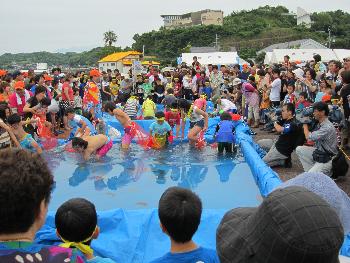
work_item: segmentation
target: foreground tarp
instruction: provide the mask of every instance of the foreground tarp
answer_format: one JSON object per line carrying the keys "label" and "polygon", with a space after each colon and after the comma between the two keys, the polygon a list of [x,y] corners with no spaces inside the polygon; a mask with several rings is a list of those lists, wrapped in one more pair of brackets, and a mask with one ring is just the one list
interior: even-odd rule
{"label": "foreground tarp", "polygon": [[[98,212],[98,223],[101,229],[101,233],[99,238],[92,242],[92,247],[98,255],[111,258],[118,262],[129,263],[148,262],[164,254],[169,251],[170,245],[169,238],[160,230],[157,209],[141,210],[128,210],[118,209],[112,211]],[[278,186],[281,184],[281,180],[273,170],[262,161],[261,157],[263,153],[259,146],[255,143],[249,134],[249,129],[243,122],[236,122],[236,141],[240,146],[246,161],[250,167],[255,180],[260,190],[262,196],[266,196]],[[225,212],[224,210],[210,210],[204,209],[201,222],[199,229],[194,238],[195,241],[202,246],[215,249],[216,248],[215,239],[216,229],[222,218]],[[59,241],[55,233],[54,222],[54,213],[50,211],[46,224],[37,235],[37,242],[49,244],[56,243]],[[209,121],[209,129],[205,136],[207,140],[212,140],[216,125],[219,122],[219,118],[211,118]],[[350,238],[348,237],[345,241],[341,251],[341,255],[350,256]],[[118,121],[113,118],[105,118],[108,124],[122,132],[124,132]],[[147,132],[152,121],[145,120],[136,122]],[[222,167],[217,167],[222,172]],[[225,176],[223,173],[219,176]],[[188,130],[188,123],[186,130]]]}

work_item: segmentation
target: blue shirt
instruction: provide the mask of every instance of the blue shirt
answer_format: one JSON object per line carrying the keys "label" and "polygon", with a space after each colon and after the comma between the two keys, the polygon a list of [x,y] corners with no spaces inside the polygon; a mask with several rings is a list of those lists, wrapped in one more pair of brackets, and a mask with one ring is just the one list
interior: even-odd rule
{"label": "blue shirt", "polygon": [[207,96],[208,100],[211,96],[212,94],[212,88],[210,87],[203,87],[202,89],[202,93],[203,93]]}
{"label": "blue shirt", "polygon": [[149,128],[152,135],[156,134],[160,135],[164,135],[168,132],[172,130],[170,124],[169,126],[168,122],[165,121],[161,124],[160,124],[157,122],[153,122],[150,126],[150,128]]}
{"label": "blue shirt", "polygon": [[170,252],[159,258],[151,262],[152,263],[194,263],[198,262],[209,263],[220,263],[219,259],[215,250],[200,247],[195,250],[189,252],[183,253],[170,253]]}

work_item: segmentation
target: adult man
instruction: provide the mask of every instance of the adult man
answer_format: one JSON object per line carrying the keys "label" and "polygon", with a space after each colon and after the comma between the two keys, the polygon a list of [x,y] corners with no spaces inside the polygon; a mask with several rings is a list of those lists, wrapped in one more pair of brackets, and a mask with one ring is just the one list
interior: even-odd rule
{"label": "adult man", "polygon": [[84,95],[84,102],[85,110],[90,112],[91,113],[93,118],[97,119],[102,117],[101,105],[101,101],[100,88],[99,90],[98,84],[100,81],[101,74],[100,73],[97,69],[92,69],[89,74],[91,79],[90,80],[86,85],[85,89],[86,91]]}
{"label": "adult man", "polygon": [[342,99],[342,103],[344,112],[344,116],[346,125],[345,124],[342,130],[342,145],[344,149],[349,150],[350,148],[348,145],[350,134],[350,119],[349,121],[350,113],[350,109],[349,105],[350,99],[350,70],[346,71],[344,71],[340,73],[344,85],[340,91],[340,95]]}
{"label": "adult man", "polygon": [[218,66],[216,65],[214,65],[212,66],[213,70],[210,75],[210,80],[211,86],[213,90],[213,94],[215,95],[219,95],[220,93],[220,87],[223,82],[223,78],[222,73],[221,71],[218,71]]}
{"label": "adult man", "polygon": [[12,113],[16,113],[21,116],[24,114],[23,109],[25,105],[27,100],[32,96],[32,93],[26,90],[25,89],[25,85],[23,81],[17,81],[14,86],[15,92],[9,96],[9,105],[12,111]]}
{"label": "adult man", "polygon": [[302,187],[293,186],[282,189],[278,189],[274,191],[266,198],[258,208],[236,208],[226,213],[218,227],[216,236],[217,252],[221,263],[236,263],[240,262],[249,263],[263,262],[276,263],[339,263],[338,254],[343,241],[344,230],[341,223],[334,209],[324,200],[316,194]]}
{"label": "adult man", "polygon": [[342,83],[339,72],[342,67],[342,65],[340,61],[336,61],[332,60],[334,61],[329,62],[329,78],[328,82],[330,83],[331,87],[335,93],[339,92],[342,86]]}
{"label": "adult man", "polygon": [[282,166],[291,167],[291,153],[296,149],[296,143],[298,136],[300,136],[301,131],[299,131],[298,127],[294,119],[295,109],[294,104],[290,103],[286,103],[282,108],[282,120],[274,123],[274,128],[281,134],[275,142],[271,139],[263,139],[258,141],[259,145],[268,152],[263,159],[269,166]]}
{"label": "adult man", "polygon": [[269,97],[273,107],[278,107],[280,104],[280,98],[281,86],[280,71],[278,68],[274,68],[272,71],[272,76],[274,80],[273,81],[268,87],[270,89],[270,93]]}
{"label": "adult man", "polygon": [[332,161],[332,157],[335,156],[338,150],[337,147],[337,136],[335,128],[332,124],[328,119],[329,109],[327,104],[323,102],[317,102],[313,104],[314,113],[313,111],[314,118],[318,121],[317,129],[312,132],[309,131],[308,124],[303,124],[303,128],[306,140],[310,140],[315,142],[315,147],[305,146],[298,146],[296,149],[296,153],[298,157],[302,164],[303,168],[305,172],[321,172],[328,175],[331,175]]}

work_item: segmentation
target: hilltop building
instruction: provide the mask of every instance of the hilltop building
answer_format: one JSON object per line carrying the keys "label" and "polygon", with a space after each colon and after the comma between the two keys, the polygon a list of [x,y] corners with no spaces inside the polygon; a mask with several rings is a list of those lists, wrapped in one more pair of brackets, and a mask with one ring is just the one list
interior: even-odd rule
{"label": "hilltop building", "polygon": [[223,11],[219,10],[211,10],[208,9],[200,11],[196,12],[193,12],[181,15],[161,15],[161,16],[164,20],[164,27],[168,29],[171,29],[181,27],[186,27],[198,25],[217,25],[222,26],[223,24]]}
{"label": "hilltop building", "polygon": [[311,28],[312,20],[311,22],[311,17],[309,13],[303,9],[299,7],[297,9],[297,25],[305,25],[306,28]]}

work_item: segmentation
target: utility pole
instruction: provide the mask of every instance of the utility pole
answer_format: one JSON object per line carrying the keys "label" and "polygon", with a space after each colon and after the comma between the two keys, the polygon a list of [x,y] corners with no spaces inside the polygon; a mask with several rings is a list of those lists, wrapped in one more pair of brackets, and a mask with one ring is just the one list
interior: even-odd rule
{"label": "utility pole", "polygon": [[215,47],[217,50],[218,52],[218,42],[219,38],[217,34],[216,33],[215,42]]}
{"label": "utility pole", "polygon": [[329,25],[328,30],[328,48],[331,48],[331,29]]}
{"label": "utility pole", "polygon": [[143,58],[145,54],[145,45],[143,45],[142,52]]}

